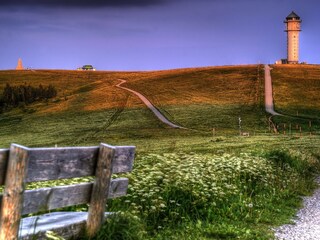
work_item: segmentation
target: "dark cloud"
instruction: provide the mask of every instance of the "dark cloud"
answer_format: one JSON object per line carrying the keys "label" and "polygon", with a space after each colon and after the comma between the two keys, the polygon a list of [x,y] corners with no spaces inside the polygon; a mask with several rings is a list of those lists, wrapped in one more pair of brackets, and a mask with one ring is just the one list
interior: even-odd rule
{"label": "dark cloud", "polygon": [[33,7],[37,6],[44,7],[85,7],[89,8],[104,7],[144,7],[162,4],[169,0],[0,0],[0,6],[28,6]]}

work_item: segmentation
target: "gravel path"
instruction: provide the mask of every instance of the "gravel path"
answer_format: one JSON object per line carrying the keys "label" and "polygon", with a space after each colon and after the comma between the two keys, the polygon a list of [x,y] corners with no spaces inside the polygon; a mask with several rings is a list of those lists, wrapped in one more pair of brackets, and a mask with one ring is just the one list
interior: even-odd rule
{"label": "gravel path", "polygon": [[[289,224],[283,225],[278,228],[274,229],[276,239],[283,240],[320,240],[320,187],[309,197],[303,197],[303,208],[299,210],[296,216],[293,220],[293,224]],[[283,115],[274,111],[273,97],[272,82],[271,75],[270,71],[271,69],[269,65],[265,65],[265,108],[267,112],[273,115]],[[320,185],[320,176],[316,181]]]}
{"label": "gravel path", "polygon": [[[275,229],[275,233],[276,239],[283,240],[320,240],[320,188],[318,188],[311,197],[303,197],[304,207],[298,211],[295,219],[293,220],[294,224],[288,224],[278,227],[280,228]],[[317,180],[317,182],[320,186],[320,176]]]}
{"label": "gravel path", "polygon": [[120,79],[121,82],[115,86],[122,89],[123,89],[132,93],[139,97],[142,101],[155,115],[159,120],[168,125],[171,127],[176,128],[185,129],[185,128],[175,124],[171,122],[164,116],[161,113],[146,97],[139,93],[131,89],[124,87],[120,86],[127,81],[123,80]]}

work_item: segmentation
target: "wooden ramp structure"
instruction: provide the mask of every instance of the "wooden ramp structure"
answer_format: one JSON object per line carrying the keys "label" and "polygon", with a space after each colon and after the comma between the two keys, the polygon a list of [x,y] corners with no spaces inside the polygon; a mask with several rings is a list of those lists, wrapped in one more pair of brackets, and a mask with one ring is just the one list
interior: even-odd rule
{"label": "wooden ramp structure", "polygon": [[[135,146],[113,146],[101,143],[100,146],[94,147],[37,148],[29,148],[12,143],[10,149],[0,149],[0,186],[4,184],[4,191],[0,196],[0,240],[23,239],[45,239],[45,232],[50,230],[67,239],[74,237],[85,231],[89,237],[94,236],[104,222],[106,215],[105,208],[107,199],[123,196],[127,193],[128,183],[128,178],[111,178],[112,173],[124,173],[132,170],[135,151]],[[25,183],[81,177],[94,176],[94,182],[29,190],[25,190]],[[22,218],[23,215],[44,212],[65,207],[89,203],[89,212],[54,212],[30,217]]]}

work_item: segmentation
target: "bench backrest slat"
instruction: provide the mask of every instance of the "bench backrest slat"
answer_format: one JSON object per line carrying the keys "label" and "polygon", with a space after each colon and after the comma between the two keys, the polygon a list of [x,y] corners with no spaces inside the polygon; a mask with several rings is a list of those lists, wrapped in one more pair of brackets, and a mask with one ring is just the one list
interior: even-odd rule
{"label": "bench backrest slat", "polygon": [[[51,180],[70,178],[89,176],[93,176],[95,174],[96,162],[99,150],[99,147],[76,147],[54,148],[27,148],[22,146],[16,145],[24,149],[28,152],[29,164],[28,162],[27,176],[24,182],[31,182]],[[112,173],[120,173],[132,171],[135,147],[129,146],[115,146],[115,158],[113,161]],[[4,185],[4,179],[9,150],[0,150],[0,185]]]}
{"label": "bench backrest slat", "polygon": [[[93,183],[83,183],[77,184],[64,186],[60,186],[49,188],[44,188],[33,190],[28,190],[24,192],[23,202],[23,206],[22,215],[33,213],[37,213],[42,211],[46,211],[65,207],[72,206],[89,203]],[[108,199],[119,197],[126,195],[127,190],[128,186],[128,178],[118,178],[111,181],[111,185],[109,189]],[[2,199],[2,193],[0,196],[0,203]]]}

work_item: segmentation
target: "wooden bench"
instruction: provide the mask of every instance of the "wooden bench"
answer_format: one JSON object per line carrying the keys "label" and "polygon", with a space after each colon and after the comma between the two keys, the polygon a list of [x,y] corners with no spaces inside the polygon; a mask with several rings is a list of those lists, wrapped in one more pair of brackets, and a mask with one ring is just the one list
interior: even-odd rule
{"label": "wooden bench", "polygon": [[[12,143],[10,149],[0,149],[0,186],[4,185],[4,192],[0,196],[0,240],[23,239],[34,239],[36,233],[36,239],[45,238],[45,232],[50,229],[65,238],[75,237],[85,230],[90,237],[96,233],[104,222],[107,213],[105,213],[106,199],[125,195],[128,187],[128,178],[111,179],[112,173],[124,173],[132,170],[135,150],[135,146],[111,146],[104,143],[97,147],[76,147],[54,148],[29,148]],[[24,190],[25,183],[87,176],[95,176],[93,183],[85,183],[32,190]],[[55,212],[21,219],[22,215],[47,211],[86,203],[90,203],[88,212]]]}

